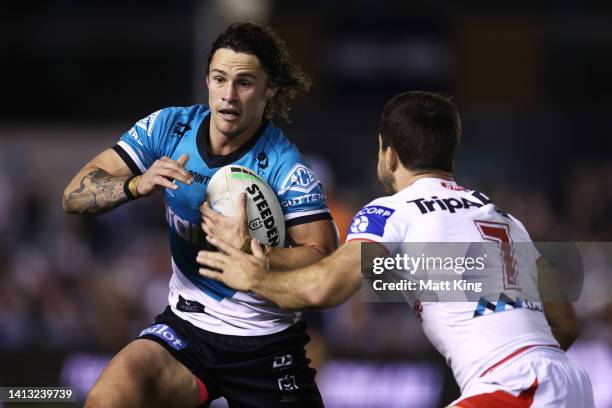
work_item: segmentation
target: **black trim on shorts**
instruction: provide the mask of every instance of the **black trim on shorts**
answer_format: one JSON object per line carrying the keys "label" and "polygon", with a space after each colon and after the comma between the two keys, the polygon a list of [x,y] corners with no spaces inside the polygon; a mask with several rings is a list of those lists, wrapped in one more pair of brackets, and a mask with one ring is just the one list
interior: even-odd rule
{"label": "black trim on shorts", "polygon": [[122,147],[117,144],[115,144],[115,145],[111,147],[120,157],[130,169],[134,175],[141,175],[142,173],[138,166],[137,165],[130,156]]}
{"label": "black trim on shorts", "polygon": [[333,218],[329,212],[323,212],[315,214],[307,215],[302,217],[298,217],[285,221],[285,226],[288,228],[294,226],[321,220],[333,220]]}

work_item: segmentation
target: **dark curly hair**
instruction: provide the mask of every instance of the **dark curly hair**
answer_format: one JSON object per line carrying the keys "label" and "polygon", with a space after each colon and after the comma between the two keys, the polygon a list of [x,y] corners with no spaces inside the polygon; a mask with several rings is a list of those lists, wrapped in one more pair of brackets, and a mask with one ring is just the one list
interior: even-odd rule
{"label": "dark curly hair", "polygon": [[237,52],[252,54],[258,58],[269,78],[269,83],[277,87],[277,93],[266,105],[264,115],[267,119],[277,115],[289,122],[289,113],[291,101],[302,91],[308,91],[311,85],[311,79],[300,67],[293,62],[284,42],[271,28],[248,22],[241,22],[230,25],[213,43],[208,58],[206,72],[208,73],[213,55],[219,48],[227,48]]}

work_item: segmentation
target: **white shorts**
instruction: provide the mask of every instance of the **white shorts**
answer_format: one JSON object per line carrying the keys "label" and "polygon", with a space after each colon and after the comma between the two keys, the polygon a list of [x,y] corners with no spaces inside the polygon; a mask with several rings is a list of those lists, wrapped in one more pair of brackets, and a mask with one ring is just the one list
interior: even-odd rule
{"label": "white shorts", "polygon": [[503,407],[507,408],[546,407],[562,408],[566,407],[579,408],[594,408],[594,401],[592,387],[589,379],[584,369],[568,358],[561,349],[537,346],[512,355],[491,367],[477,378],[469,382],[463,391],[461,397],[452,404],[464,408]]}

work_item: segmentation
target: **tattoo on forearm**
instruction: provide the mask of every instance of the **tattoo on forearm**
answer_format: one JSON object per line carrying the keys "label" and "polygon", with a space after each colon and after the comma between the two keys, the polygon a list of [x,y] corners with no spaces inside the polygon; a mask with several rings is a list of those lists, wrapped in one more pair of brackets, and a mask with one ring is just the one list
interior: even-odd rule
{"label": "tattoo on forearm", "polygon": [[82,178],[78,187],[70,193],[67,200],[70,204],[70,207],[75,208],[77,212],[85,214],[101,214],[109,211],[128,200],[123,189],[123,185],[128,177],[120,177],[112,176],[103,170],[99,169],[95,169]]}

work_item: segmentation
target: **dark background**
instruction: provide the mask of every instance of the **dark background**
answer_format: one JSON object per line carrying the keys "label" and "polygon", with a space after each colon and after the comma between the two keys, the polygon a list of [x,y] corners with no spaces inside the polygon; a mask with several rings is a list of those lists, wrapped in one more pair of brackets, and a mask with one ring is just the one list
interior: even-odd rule
{"label": "dark background", "polygon": [[[212,40],[232,21],[251,20],[271,25],[286,40],[296,60],[314,77],[314,89],[296,102],[291,123],[277,122],[309,158],[326,186],[332,211],[345,232],[350,215],[381,192],[375,178],[378,119],[384,102],[406,89],[437,91],[454,97],[463,117],[463,138],[455,168],[459,184],[484,191],[500,206],[523,221],[535,241],[609,241],[612,234],[612,119],[612,6],[611,2],[553,1],[476,1],[465,4],[449,1],[189,1],[174,2],[64,1],[39,3],[3,2],[0,10],[0,385],[70,384],[85,393],[109,358],[146,326],[166,303],[169,253],[165,239],[162,206],[158,199],[141,200],[102,217],[74,217],[61,212],[61,193],[74,173],[98,152],[114,143],[135,121],[162,107],[206,103],[203,67]],[[412,401],[414,407],[437,406],[455,399],[459,393],[442,361],[430,347],[407,305],[364,305],[356,295],[349,303],[331,311],[307,314],[314,339],[310,352],[320,370],[319,381],[329,407],[392,407],[394,401]],[[599,407],[612,407],[608,378],[612,364],[610,305],[592,303],[578,307],[583,332],[572,356],[589,368]]]}

